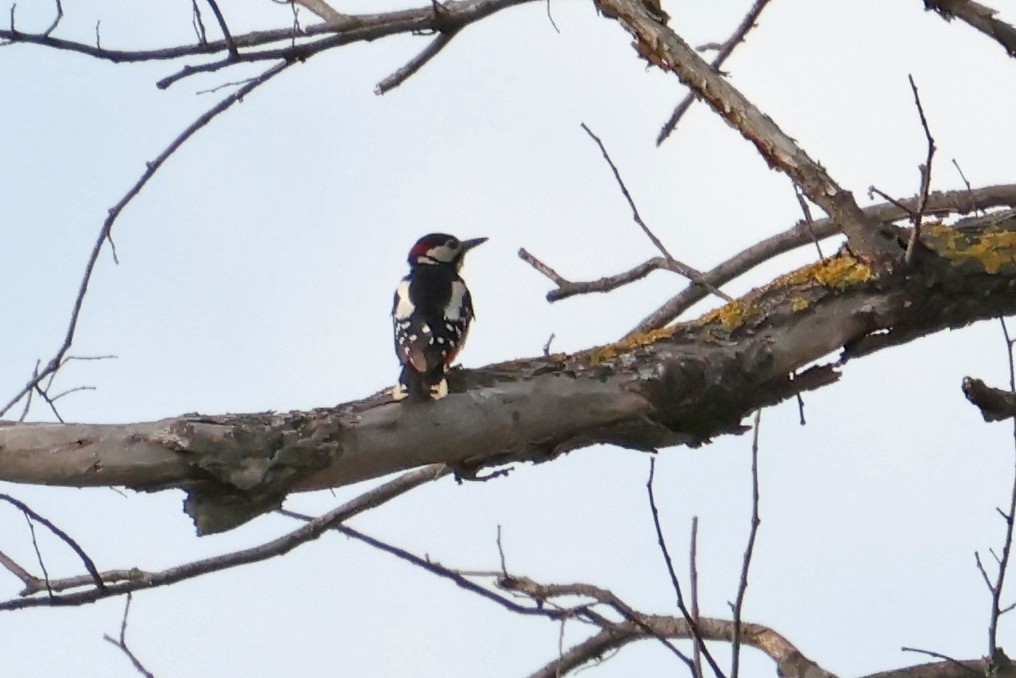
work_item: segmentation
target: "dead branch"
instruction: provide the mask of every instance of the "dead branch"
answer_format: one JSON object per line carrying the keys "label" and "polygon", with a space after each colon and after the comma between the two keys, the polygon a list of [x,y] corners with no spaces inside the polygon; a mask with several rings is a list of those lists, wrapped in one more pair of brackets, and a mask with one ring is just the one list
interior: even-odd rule
{"label": "dead branch", "polygon": [[735,602],[733,606],[733,618],[734,632],[732,646],[732,661],[731,678],[738,678],[739,672],[741,629],[741,618],[744,598],[748,587],[748,576],[758,529],[761,521],[759,515],[758,446],[761,410],[755,412],[751,453],[752,507],[749,535],[743,558],[742,567]]}
{"label": "dead branch", "polygon": [[90,253],[72,309],[67,329],[60,347],[42,370],[34,369],[32,377],[20,391],[15,394],[7,404],[0,409],[0,418],[23,398],[34,390],[44,397],[53,409],[54,414],[60,418],[47,394],[38,387],[44,379],[53,377],[59,368],[69,360],[67,354],[73,343],[81,311],[95,267],[104,244],[110,241],[112,229],[123,209],[135,198],[164,163],[191,137],[215,118],[263,84],[289,67],[291,62],[281,62],[267,70],[222,100],[199,117],[181,133],[153,160],[146,164],[146,169],[135,183],[108,212]]}
{"label": "dead branch", "polygon": [[894,230],[868,217],[856,203],[851,193],[838,185],[822,166],[810,157],[802,148],[719,74],[673,31],[636,0],[597,0],[596,5],[606,17],[617,20],[635,39],[633,45],[638,53],[651,64],[676,74],[680,80],[753,144],[770,165],[788,174],[810,200],[824,209],[830,217],[835,219],[846,236],[852,252],[873,266],[878,273],[893,269],[903,253],[897,242]]}
{"label": "dead branch", "polygon": [[695,644],[699,652],[706,660],[717,677],[722,678],[724,675],[705,643],[698,622],[686,606],[678,577],[677,577],[662,528],[654,494],[653,485],[655,466],[655,458],[650,458],[650,471],[646,485],[648,502],[658,544],[668,572],[676,598],[677,606],[690,630]]}
{"label": "dead branch", "polygon": [[[105,591],[105,585],[93,561],[78,543],[64,531],[47,519],[39,514],[22,502],[6,494],[0,494],[0,499],[18,508],[26,517],[43,525],[75,552],[79,557],[97,589]],[[23,579],[27,587],[29,582]]]}
{"label": "dead branch", "polygon": [[[805,220],[785,231],[758,242],[705,273],[704,279],[715,285],[721,285],[740,276],[772,258],[812,242],[816,238],[820,240],[837,235],[839,231],[833,219],[821,219],[810,223]],[[955,213],[962,214],[999,207],[1016,207],[1016,184],[1005,184],[968,190],[929,193],[925,214],[941,216]],[[640,322],[628,337],[664,327],[707,295],[697,285],[690,285]],[[863,209],[869,218],[886,223],[910,217],[917,206],[916,199],[903,200],[899,206],[887,202]]]}
{"label": "dead branch", "polygon": [[[755,26],[762,11],[768,4],[770,0],[756,0],[753,4],[731,36],[723,44],[716,46],[718,52],[710,63],[711,67],[718,72],[737,46],[743,42],[749,33]],[[684,115],[694,102],[695,95],[689,92],[676,107],[661,129],[655,141],[659,147],[672,133]]]}
{"label": "dead branch", "polygon": [[925,10],[934,10],[949,22],[954,18],[958,18],[1000,44],[1010,56],[1016,57],[1016,28],[1005,22],[996,18],[997,12],[990,8],[972,0],[924,0]]}
{"label": "dead branch", "polygon": [[[31,597],[36,591],[27,585],[20,598],[0,602],[0,610],[13,610],[31,607],[81,605],[139,590],[164,586],[205,574],[264,560],[284,554],[307,542],[312,541],[349,518],[376,507],[414,488],[449,474],[451,469],[443,465],[431,465],[406,473],[351,500],[331,511],[280,537],[257,546],[181,565],[157,572],[148,572],[136,569],[99,572],[100,586],[90,578],[77,577],[50,582],[50,597]],[[53,592],[84,586],[86,590],[57,595]]]}
{"label": "dead branch", "polygon": [[932,173],[932,163],[936,148],[920,98],[918,90],[912,75],[908,75],[909,80],[920,119],[921,124],[925,134],[927,143],[927,153],[926,162],[918,167],[921,179],[918,195],[917,207],[913,221],[913,229],[910,235],[905,256],[906,265],[911,265],[915,248],[920,239],[921,227],[927,205]]}
{"label": "dead branch", "polygon": [[593,140],[597,145],[604,159],[610,168],[618,185],[632,212],[632,218],[654,245],[664,256],[672,269],[678,272],[694,282],[701,285],[714,294],[727,301],[732,301],[730,297],[703,280],[700,272],[675,259],[662,242],[644,222],[617,168],[599,137],[591,131],[591,129],[582,122],[581,127]]}
{"label": "dead branch", "polygon": [[129,659],[137,672],[147,678],[154,678],[154,676],[143,664],[138,658],[129,648],[126,643],[126,632],[130,607],[132,600],[132,595],[129,591],[126,596],[126,600],[118,638],[114,638],[104,633],[103,639],[110,643],[122,651]]}

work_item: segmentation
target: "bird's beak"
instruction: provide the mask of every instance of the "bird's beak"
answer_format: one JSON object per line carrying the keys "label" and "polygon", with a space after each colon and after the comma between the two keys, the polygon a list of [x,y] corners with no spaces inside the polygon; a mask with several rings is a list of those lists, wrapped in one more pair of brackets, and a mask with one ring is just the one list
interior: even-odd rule
{"label": "bird's beak", "polygon": [[481,237],[462,241],[462,249],[463,253],[467,252],[473,248],[487,241],[489,239],[486,237]]}

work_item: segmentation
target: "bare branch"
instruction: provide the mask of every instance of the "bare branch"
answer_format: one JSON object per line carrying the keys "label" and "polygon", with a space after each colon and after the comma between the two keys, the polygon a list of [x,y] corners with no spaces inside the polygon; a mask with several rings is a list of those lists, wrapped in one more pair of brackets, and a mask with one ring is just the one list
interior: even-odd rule
{"label": "bare branch", "polygon": [[[22,502],[6,494],[0,494],[0,500],[5,501],[22,511],[26,516],[42,524],[72,549],[78,556],[91,577],[95,585],[100,591],[105,590],[105,585],[94,563],[78,543],[65,532]],[[34,541],[34,529],[33,531],[33,543]],[[40,566],[42,564],[40,555]]]}
{"label": "bare branch", "polygon": [[597,0],[596,5],[605,16],[616,20],[633,35],[636,51],[651,64],[675,74],[722,117],[752,143],[770,165],[788,174],[810,200],[824,209],[830,217],[836,219],[847,238],[851,251],[879,272],[892,271],[903,253],[896,242],[894,230],[868,217],[858,206],[851,193],[838,185],[823,167],[808,155],[798,144],[711,67],[684,41],[637,0]]}
{"label": "bare branch", "polygon": [[913,227],[905,255],[905,262],[908,266],[912,264],[913,254],[920,237],[920,232],[925,210],[927,206],[932,170],[932,161],[936,150],[936,146],[927,121],[915,82],[912,75],[908,75],[922,127],[925,133],[927,142],[927,156],[925,164],[919,167],[921,179],[916,212],[913,221]]}
{"label": "bare branch", "polygon": [[216,0],[206,0],[211,8],[219,25],[228,49],[229,53],[234,60],[240,57],[239,52],[223,15],[218,5]]}
{"label": "bare branch", "polygon": [[956,16],[969,25],[1000,44],[1010,56],[1016,57],[1016,28],[1009,24],[995,17],[996,11],[986,6],[972,0],[924,0],[925,10],[934,10],[948,21]]}
{"label": "bare branch", "polygon": [[128,621],[128,616],[132,599],[132,595],[129,591],[126,596],[126,600],[118,639],[113,638],[107,634],[104,634],[103,639],[120,649],[129,659],[137,672],[147,678],[154,678],[153,674],[147,670],[140,660],[136,656],[128,647],[126,643],[126,632]]}
{"label": "bare branch", "polygon": [[[81,591],[44,598],[22,598],[0,602],[0,610],[13,610],[31,607],[60,606],[75,606],[134,591],[168,585],[205,574],[265,560],[287,553],[299,546],[316,539],[345,520],[382,504],[414,488],[449,474],[451,469],[441,463],[405,473],[308,522],[300,528],[257,546],[188,563],[157,572],[146,572],[138,570],[104,572],[99,575],[103,585]],[[68,585],[62,580],[55,580],[53,591]],[[73,583],[78,586],[88,584],[76,578]]]}
{"label": "bare branch", "polygon": [[[633,622],[627,621],[608,626],[591,638],[571,648],[560,657],[533,673],[529,678],[558,678],[578,668],[592,659],[636,641],[650,636]],[[779,675],[785,678],[835,678],[837,677],[806,657],[788,640],[768,627],[759,624],[743,623],[744,643],[755,647],[770,657],[777,665]],[[691,639],[695,637],[685,619],[652,615],[643,615],[642,622],[664,637]],[[700,623],[700,632],[703,638],[714,641],[729,641],[732,633],[732,621],[709,618],[701,618]]]}
{"label": "bare branch", "polygon": [[748,584],[748,575],[758,528],[760,524],[759,511],[758,454],[758,447],[761,410],[757,410],[754,419],[754,429],[751,453],[752,502],[752,512],[748,542],[744,554],[739,584],[733,609],[733,620],[734,632],[732,646],[732,661],[731,678],[736,678],[739,674],[740,647],[741,641],[741,618],[743,603]]}
{"label": "bare branch", "polygon": [[820,260],[824,260],[825,258],[813,227],[814,222],[810,208],[807,199],[801,191],[799,186],[793,184],[795,195],[804,216],[804,222],[807,226],[809,233],[816,248],[817,253]]}
{"label": "bare branch", "polygon": [[55,0],[56,12],[57,12],[51,24],[43,31],[42,36],[49,36],[57,27],[63,17],[62,0]]}
{"label": "bare branch", "polygon": [[429,61],[437,55],[444,47],[448,45],[457,32],[458,28],[450,31],[440,33],[418,54],[412,59],[393,73],[378,83],[375,88],[375,94],[382,95],[399,86],[418,71]]}
{"label": "bare branch", "polygon": [[39,385],[42,380],[53,375],[64,362],[74,340],[80,314],[95,266],[103,246],[109,239],[113,226],[123,209],[135,198],[163,164],[193,135],[221,113],[228,109],[252,91],[289,67],[291,62],[282,62],[272,67],[256,78],[222,100],[199,117],[180,134],[152,161],[147,163],[143,174],[119,201],[109,211],[89,256],[73,306],[67,329],[61,345],[42,371],[36,370],[32,378],[0,411],[0,418],[20,400]]}
{"label": "bare branch", "polygon": [[[698,625],[700,617],[698,594],[697,542],[698,524],[698,516],[693,516],[691,526],[690,549],[689,558],[691,598],[691,610],[692,618]],[[703,672],[701,660],[701,648],[697,643],[693,643],[693,650],[694,678],[703,678]]]}
{"label": "bare branch", "polygon": [[9,556],[0,550],[0,564],[26,584],[37,581],[37,578],[32,575]]}
{"label": "bare branch", "polygon": [[[826,218],[809,223],[804,221],[787,230],[758,242],[705,273],[704,279],[714,285],[721,285],[740,276],[774,257],[812,242],[814,238],[823,239],[836,235],[839,231],[834,220]],[[1016,183],[986,187],[972,191],[966,190],[930,193],[925,213],[942,215],[953,213],[965,214],[980,210],[1003,206],[1016,207]],[[695,284],[690,286],[668,301],[638,324],[629,335],[646,332],[663,327],[706,296],[705,292]],[[899,205],[888,203],[865,208],[864,212],[869,218],[882,222],[889,222],[911,217],[916,206],[916,199],[902,201]]]}
{"label": "bare branch", "polygon": [[970,667],[960,661],[946,655],[931,651],[903,646],[900,651],[907,652],[918,653],[936,658],[947,662],[957,667],[962,671],[971,675],[983,677],[985,674]]}
{"label": "bare branch", "polygon": [[[719,50],[717,54],[710,63],[710,67],[718,71],[737,46],[744,41],[747,35],[755,26],[762,11],[768,4],[770,0],[756,0],[753,4],[731,36],[722,44],[711,43],[710,45],[699,47],[699,51],[703,51],[707,48]],[[656,140],[657,145],[661,145],[671,134],[686,112],[694,102],[696,96],[690,91],[677,106],[662,128]]]}
{"label": "bare branch", "polygon": [[337,11],[323,0],[290,0],[290,4],[299,4],[307,9],[329,24],[338,24],[350,18],[350,15],[343,14]]}
{"label": "bare branch", "polygon": [[655,458],[650,458],[650,471],[646,486],[650,509],[658,543],[666,565],[676,597],[678,607],[692,632],[695,642],[699,647],[702,654],[706,659],[716,676],[722,677],[724,674],[709,651],[698,628],[698,624],[686,607],[679,581],[674,569],[672,560],[663,533],[655,500],[653,485],[655,466]]}
{"label": "bare branch", "polygon": [[[1006,524],[1005,536],[997,574],[994,584],[991,588],[992,596],[992,604],[988,631],[989,641],[989,660],[994,664],[1001,650],[997,642],[998,624],[1002,611],[1002,596],[1013,543],[1014,521],[1016,514],[1016,465],[1014,465],[1013,474],[1013,481],[1008,512],[1003,516]],[[1016,398],[1016,358],[1014,358],[1014,343],[1008,331],[1004,318],[1000,318],[1001,328],[1005,342],[1011,395]],[[1016,418],[1013,422],[1014,462],[1016,464]]]}
{"label": "bare branch", "polygon": [[623,195],[632,211],[633,219],[651,241],[667,260],[672,268],[694,282],[701,285],[714,294],[727,301],[731,302],[732,298],[703,280],[702,273],[676,260],[659,239],[644,222],[616,166],[610,157],[602,141],[585,123],[581,123],[581,128],[589,135],[599,148],[604,159],[608,164]]}

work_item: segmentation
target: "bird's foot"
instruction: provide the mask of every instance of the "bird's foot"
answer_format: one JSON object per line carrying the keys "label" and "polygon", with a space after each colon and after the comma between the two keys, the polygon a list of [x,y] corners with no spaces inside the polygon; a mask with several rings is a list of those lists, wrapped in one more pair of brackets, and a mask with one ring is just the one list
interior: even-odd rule
{"label": "bird's foot", "polygon": [[442,378],[438,384],[430,387],[430,396],[432,400],[438,400],[442,399],[448,395],[448,386],[446,378]]}
{"label": "bird's foot", "polygon": [[401,401],[409,397],[409,391],[407,387],[403,384],[400,383],[391,388],[391,397],[396,401]]}

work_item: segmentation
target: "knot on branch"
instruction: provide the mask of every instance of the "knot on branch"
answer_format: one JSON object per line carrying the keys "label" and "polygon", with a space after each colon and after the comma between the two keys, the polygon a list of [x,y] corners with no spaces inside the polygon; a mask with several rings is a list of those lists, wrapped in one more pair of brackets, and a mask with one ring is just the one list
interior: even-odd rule
{"label": "knot on branch", "polygon": [[199,534],[215,533],[233,528],[265,512],[278,508],[298,480],[327,467],[342,450],[340,439],[344,428],[337,414],[303,413],[295,412],[282,415],[270,414],[239,415],[211,418],[187,418],[176,420],[153,436],[152,440],[186,456],[194,471],[194,480],[184,486],[188,495],[184,503],[185,510],[192,518]]}

